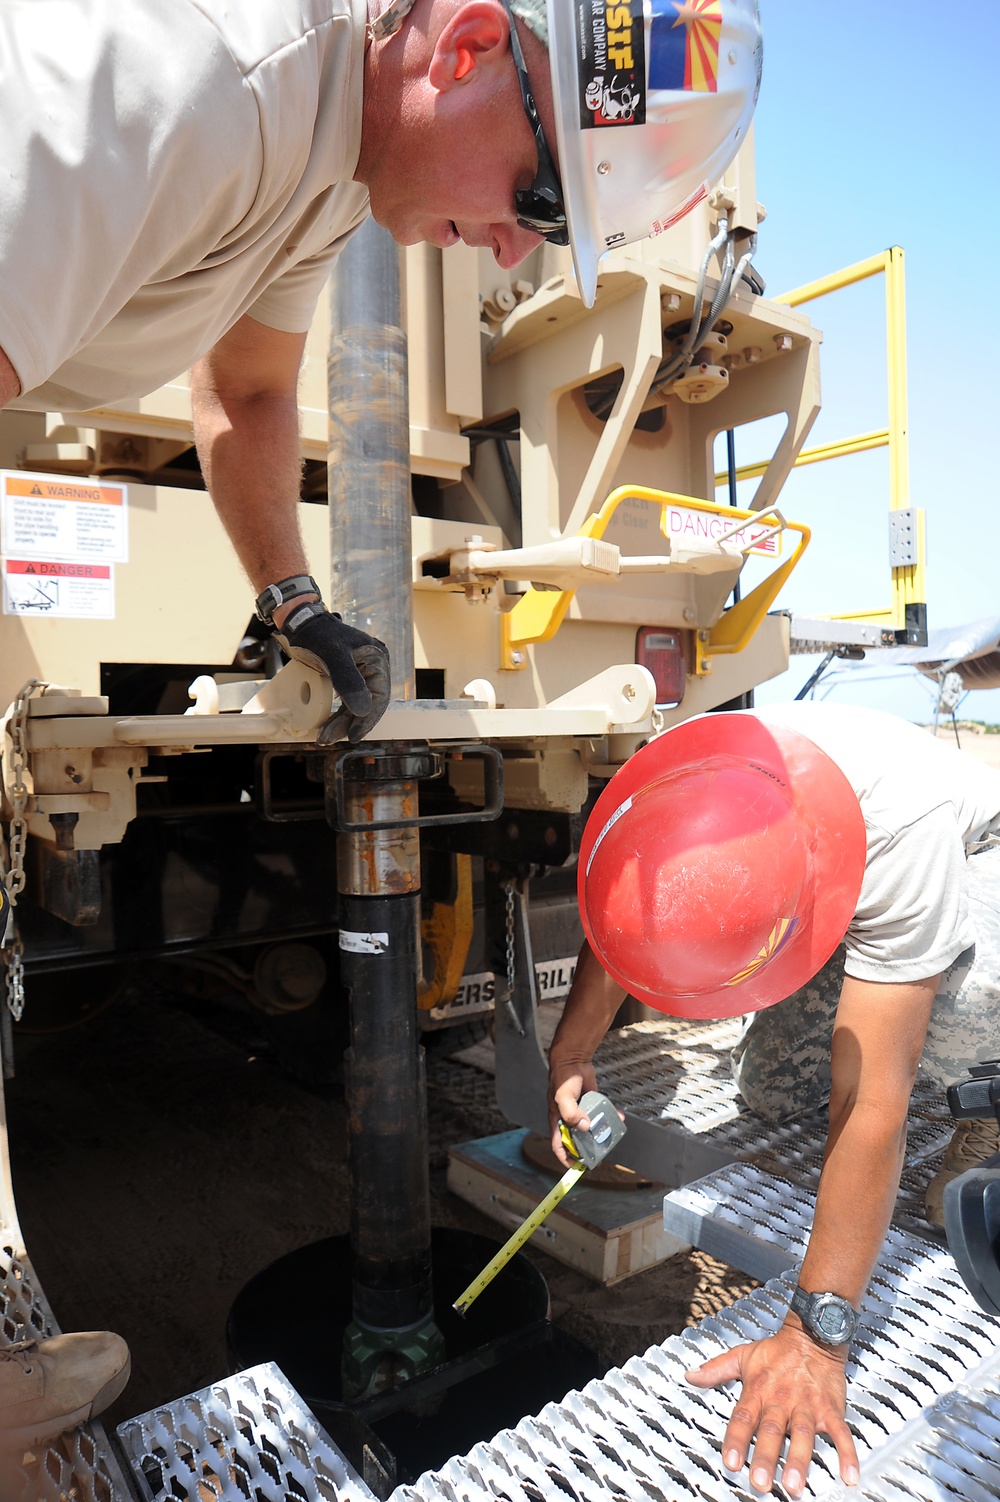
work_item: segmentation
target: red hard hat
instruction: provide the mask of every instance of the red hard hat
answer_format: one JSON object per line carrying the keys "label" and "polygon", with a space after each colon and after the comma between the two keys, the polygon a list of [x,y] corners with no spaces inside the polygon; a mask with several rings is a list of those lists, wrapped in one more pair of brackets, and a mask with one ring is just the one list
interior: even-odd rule
{"label": "red hard hat", "polygon": [[856,794],[838,766],[806,736],[742,712],[703,715],[674,726],[637,752],[604,789],[587,823],[580,852],[578,890],[582,921],[590,946],[605,969],[638,1000],[673,1015],[713,1019],[756,1011],[786,998],[815,975],[840,943],[855,912],[865,866],[866,830]]}

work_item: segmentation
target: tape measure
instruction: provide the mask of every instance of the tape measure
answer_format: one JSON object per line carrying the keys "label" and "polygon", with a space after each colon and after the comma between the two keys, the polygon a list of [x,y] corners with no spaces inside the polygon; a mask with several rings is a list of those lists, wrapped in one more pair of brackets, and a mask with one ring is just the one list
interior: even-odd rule
{"label": "tape measure", "polygon": [[598,1092],[586,1092],[579,1104],[590,1121],[589,1129],[571,1128],[561,1121],[559,1127],[561,1139],[568,1152],[577,1159],[538,1205],[526,1218],[486,1266],[459,1296],[451,1307],[464,1316],[474,1301],[529,1239],[584,1174],[604,1160],[625,1134],[625,1126],[611,1102]]}

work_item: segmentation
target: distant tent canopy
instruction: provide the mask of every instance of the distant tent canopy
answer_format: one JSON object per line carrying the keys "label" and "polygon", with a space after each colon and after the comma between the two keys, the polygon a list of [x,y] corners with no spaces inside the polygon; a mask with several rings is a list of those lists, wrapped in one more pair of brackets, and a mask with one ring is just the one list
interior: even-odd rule
{"label": "distant tent canopy", "polygon": [[890,648],[872,653],[868,660],[873,667],[895,665],[912,667],[928,678],[939,681],[949,672],[957,673],[967,690],[982,690],[1000,687],[1000,617],[990,617],[959,627],[943,627],[929,632],[927,646]]}

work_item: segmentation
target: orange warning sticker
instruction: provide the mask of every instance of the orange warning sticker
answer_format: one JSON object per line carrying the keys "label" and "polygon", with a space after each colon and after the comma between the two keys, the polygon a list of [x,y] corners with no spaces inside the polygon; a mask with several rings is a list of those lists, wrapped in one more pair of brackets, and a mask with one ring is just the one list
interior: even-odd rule
{"label": "orange warning sticker", "polygon": [[115,482],[0,470],[0,550],[7,558],[57,560],[69,563],[106,563],[126,562],[128,558],[128,521],[127,486]]}
{"label": "orange warning sticker", "polygon": [[6,494],[12,496],[30,496],[38,499],[120,506],[124,505],[124,487],[116,484],[70,482],[31,475],[26,476],[8,475],[6,482]]}

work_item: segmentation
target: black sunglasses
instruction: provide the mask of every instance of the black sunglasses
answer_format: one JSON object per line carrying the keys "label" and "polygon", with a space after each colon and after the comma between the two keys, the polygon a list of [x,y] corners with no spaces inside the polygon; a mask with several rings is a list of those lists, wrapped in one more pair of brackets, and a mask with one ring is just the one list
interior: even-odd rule
{"label": "black sunglasses", "polygon": [[525,113],[535,139],[538,165],[535,178],[529,188],[515,190],[514,197],[517,221],[520,227],[539,234],[548,242],[562,246],[570,243],[560,179],[546,141],[537,107],[530,89],[527,68],[517,33],[515,19],[506,0],[502,0],[509,16],[511,49]]}

